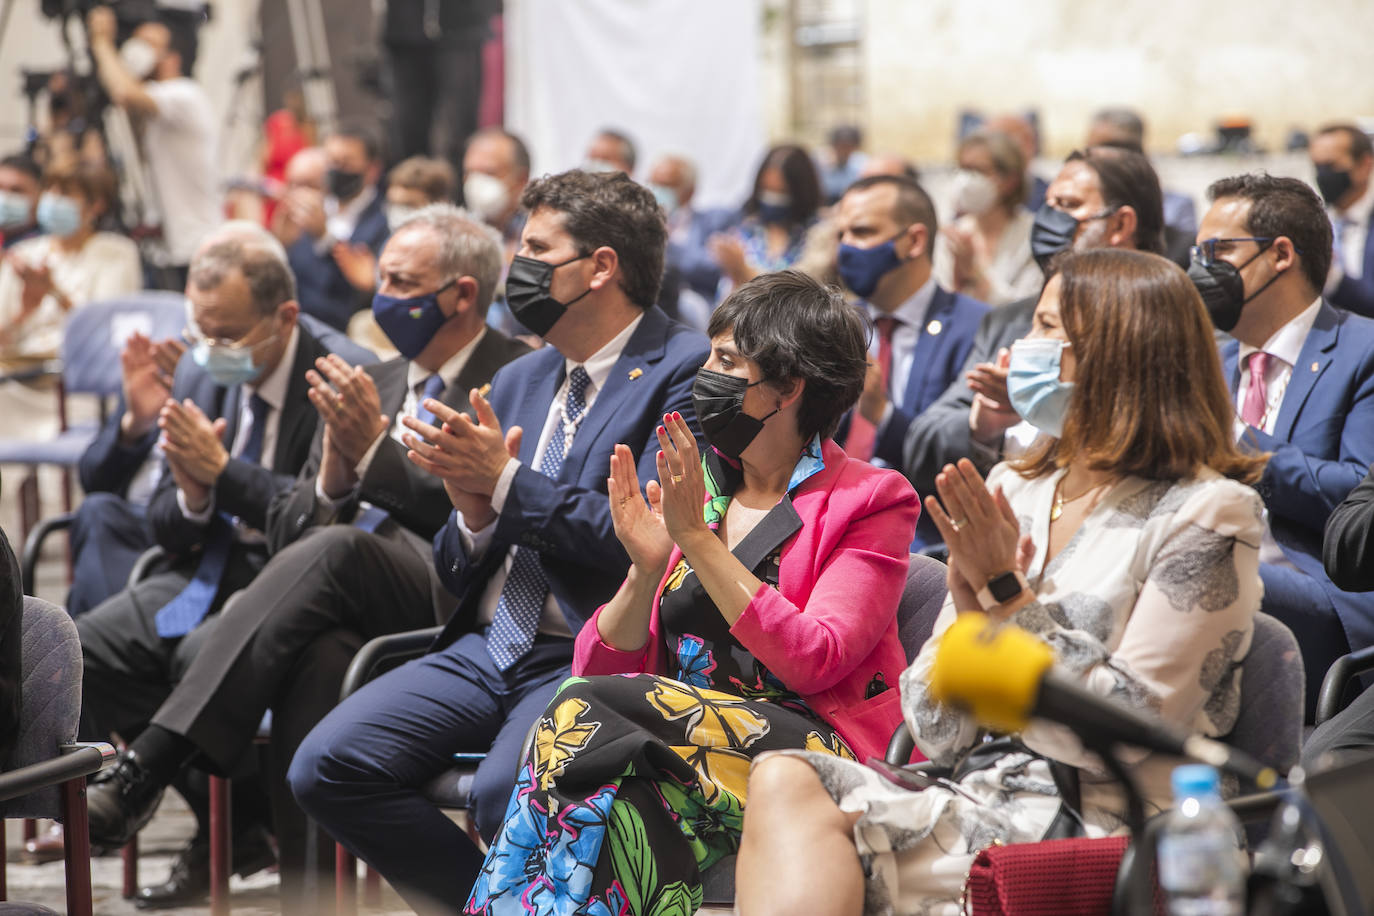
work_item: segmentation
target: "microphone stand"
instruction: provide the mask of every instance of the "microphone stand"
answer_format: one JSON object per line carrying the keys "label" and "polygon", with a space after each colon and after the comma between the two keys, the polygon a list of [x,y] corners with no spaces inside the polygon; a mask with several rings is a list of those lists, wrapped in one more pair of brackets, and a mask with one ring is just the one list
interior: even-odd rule
{"label": "microphone stand", "polygon": [[1152,869],[1155,861],[1154,846],[1156,830],[1147,828],[1144,802],[1134,778],[1114,753],[1115,743],[1110,741],[1085,741],[1084,747],[1099,756],[1107,772],[1120,784],[1126,799],[1126,820],[1131,832],[1131,844],[1126,854],[1130,856],[1126,886],[1127,890],[1124,911],[1114,906],[1114,916],[1153,916],[1153,902]]}

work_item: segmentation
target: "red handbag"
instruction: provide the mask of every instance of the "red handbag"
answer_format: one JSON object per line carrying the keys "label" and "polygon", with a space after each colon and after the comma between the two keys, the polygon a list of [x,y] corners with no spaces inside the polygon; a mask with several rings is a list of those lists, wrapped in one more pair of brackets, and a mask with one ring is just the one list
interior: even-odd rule
{"label": "red handbag", "polygon": [[[974,916],[1110,916],[1119,864],[1131,839],[1123,837],[1075,838],[987,847],[978,853],[969,871],[962,900],[964,913]],[[1155,912],[1162,912],[1157,891]]]}

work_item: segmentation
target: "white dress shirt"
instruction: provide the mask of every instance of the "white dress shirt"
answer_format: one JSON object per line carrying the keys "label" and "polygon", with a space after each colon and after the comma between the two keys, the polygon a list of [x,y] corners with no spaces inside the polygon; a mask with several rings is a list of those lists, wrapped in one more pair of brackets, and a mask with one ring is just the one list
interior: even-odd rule
{"label": "white dress shirt", "polygon": [[[258,465],[272,469],[280,427],[281,416],[299,343],[299,327],[293,326],[287,345],[274,369],[256,385],[246,384],[239,386],[238,426],[228,452],[232,456],[240,455],[250,439],[254,420],[250,405],[254,393],[268,404]],[[194,512],[189,509],[184,492],[178,487],[177,501],[184,517],[198,524],[207,524],[215,511],[214,492],[211,487],[209,502],[201,512]],[[261,540],[261,533],[241,524],[236,517],[235,524],[238,540]]]}
{"label": "white dress shirt", "polygon": [[[1336,283],[1345,275],[1357,280],[1363,278],[1365,248],[1368,236],[1369,223],[1374,211],[1374,180],[1363,195],[1342,212],[1333,208],[1329,211],[1335,235],[1335,248],[1339,255],[1333,262]],[[1329,274],[1328,289],[1332,288]]]}
{"label": "white dress shirt", "polygon": [[[584,418],[590,413],[600,390],[604,387],[625,346],[642,320],[640,315],[581,365],[591,379],[585,393]],[[537,468],[555,431],[562,433],[564,407],[568,391],[568,376],[578,364],[565,359],[565,378],[550,406],[532,458],[532,465]],[[478,623],[485,625],[493,620],[501,592],[512,565],[514,549],[507,552],[504,564],[493,576],[482,595],[478,610]],[[496,521],[475,532],[468,528],[461,512],[455,511],[459,531],[472,563],[479,562],[494,537]],[[546,597],[538,627],[538,632],[559,636],[571,637],[571,631],[551,591]],[[492,506],[498,515],[502,511],[514,477],[522,462],[513,457],[505,465],[492,494]],[[565,456],[572,449],[570,441],[565,443]]]}
{"label": "white dress shirt", "polygon": [[[1259,349],[1241,342],[1238,353],[1238,365],[1240,372],[1235,401],[1237,412],[1235,423],[1235,433],[1238,440],[1248,427],[1240,417],[1250,380],[1249,356],[1261,350],[1271,356],[1265,371],[1265,411],[1259,427],[1264,433],[1272,435],[1276,425],[1276,419],[1303,346],[1320,310],[1321,302],[1319,298],[1280,328]],[[1260,562],[1294,568],[1275,541],[1267,523],[1260,549]]]}

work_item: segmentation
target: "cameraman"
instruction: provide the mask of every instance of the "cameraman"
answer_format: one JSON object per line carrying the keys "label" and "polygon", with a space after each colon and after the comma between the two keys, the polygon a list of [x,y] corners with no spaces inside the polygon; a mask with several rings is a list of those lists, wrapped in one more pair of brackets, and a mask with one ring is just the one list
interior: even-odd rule
{"label": "cameraman", "polygon": [[100,82],[114,104],[128,112],[141,129],[142,147],[157,209],[161,212],[163,241],[170,256],[168,278],[148,285],[180,290],[185,286],[188,263],[200,240],[222,222],[215,164],[215,130],[208,95],[183,72],[183,55],[166,25],[155,20],[139,25],[121,48],[116,48],[117,21],[113,11],[104,6],[93,8],[86,18],[90,45]]}

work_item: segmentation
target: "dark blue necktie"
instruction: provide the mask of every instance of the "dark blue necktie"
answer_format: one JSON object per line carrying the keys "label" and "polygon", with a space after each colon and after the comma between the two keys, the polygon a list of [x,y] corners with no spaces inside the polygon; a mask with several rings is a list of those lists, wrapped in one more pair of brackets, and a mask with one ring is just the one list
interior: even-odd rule
{"label": "dark blue necktie", "polygon": [[[446,387],[443,378],[436,372],[424,381],[422,390],[418,394],[415,409],[415,416],[422,422],[433,425],[436,417],[423,406],[425,398],[439,399]],[[372,534],[389,516],[386,510],[369,505],[360,509],[353,520],[353,526]]]}
{"label": "dark blue necktie", "polygon": [[[539,619],[549,588],[538,551],[518,546],[514,550],[510,572],[504,584],[487,638],[488,652],[499,670],[505,671],[530,649],[536,633]],[[569,373],[567,394],[560,422],[553,431],[540,462],[540,473],[554,480],[559,478],[572,437],[586,407],[585,397],[590,378],[583,367],[577,366]]]}
{"label": "dark blue necktie", "polygon": [[[183,590],[157,612],[155,619],[156,632],[163,638],[175,638],[185,636],[199,624],[209,612],[219,587],[234,539],[233,521],[227,514],[217,512],[212,517],[206,531],[202,555],[192,579]],[[251,425],[247,440],[236,458],[252,464],[260,464],[264,432],[269,406],[259,395],[253,394],[250,399]]]}

